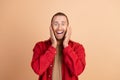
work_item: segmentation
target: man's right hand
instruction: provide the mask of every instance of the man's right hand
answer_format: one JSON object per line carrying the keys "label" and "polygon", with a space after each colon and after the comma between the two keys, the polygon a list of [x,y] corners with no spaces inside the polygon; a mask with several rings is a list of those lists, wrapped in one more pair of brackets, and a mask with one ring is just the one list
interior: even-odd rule
{"label": "man's right hand", "polygon": [[55,49],[57,46],[57,41],[54,34],[52,27],[51,25],[50,27],[50,37],[52,44],[52,45]]}

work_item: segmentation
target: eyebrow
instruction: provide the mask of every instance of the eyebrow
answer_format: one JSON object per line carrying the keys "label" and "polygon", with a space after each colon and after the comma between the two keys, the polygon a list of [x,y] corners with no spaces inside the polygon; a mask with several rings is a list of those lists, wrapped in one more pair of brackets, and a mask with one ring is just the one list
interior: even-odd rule
{"label": "eyebrow", "polygon": [[59,23],[56,21],[52,22],[55,23]]}
{"label": "eyebrow", "polygon": [[66,23],[66,21],[62,21],[62,23]]}
{"label": "eyebrow", "polygon": [[[60,22],[65,23],[67,21],[62,21]],[[54,21],[55,23],[60,21]]]}

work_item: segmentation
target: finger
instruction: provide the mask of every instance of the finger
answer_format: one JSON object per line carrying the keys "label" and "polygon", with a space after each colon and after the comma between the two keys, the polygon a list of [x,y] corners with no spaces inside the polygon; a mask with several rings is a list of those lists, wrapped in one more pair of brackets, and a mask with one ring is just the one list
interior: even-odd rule
{"label": "finger", "polygon": [[51,33],[51,38],[54,40],[56,40],[52,27],[50,27]]}
{"label": "finger", "polygon": [[69,26],[68,29],[67,39],[69,40],[71,36],[71,26]]}
{"label": "finger", "polygon": [[69,35],[71,35],[72,31],[71,25],[69,28]]}
{"label": "finger", "polygon": [[50,31],[50,35],[52,38],[52,31],[51,26],[49,27]]}
{"label": "finger", "polygon": [[67,29],[67,36],[71,35],[70,34],[70,28],[72,27],[68,26]]}
{"label": "finger", "polygon": [[69,25],[66,30],[66,34],[65,37],[68,36],[69,29]]}
{"label": "finger", "polygon": [[53,31],[51,26],[50,29],[51,35],[53,35]]}

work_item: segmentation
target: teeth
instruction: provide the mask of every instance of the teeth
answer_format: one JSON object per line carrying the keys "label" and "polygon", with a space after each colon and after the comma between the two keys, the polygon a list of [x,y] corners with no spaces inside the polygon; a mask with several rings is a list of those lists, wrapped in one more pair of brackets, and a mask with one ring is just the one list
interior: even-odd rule
{"label": "teeth", "polygon": [[64,31],[61,31],[57,32],[57,34],[62,34],[63,32]]}

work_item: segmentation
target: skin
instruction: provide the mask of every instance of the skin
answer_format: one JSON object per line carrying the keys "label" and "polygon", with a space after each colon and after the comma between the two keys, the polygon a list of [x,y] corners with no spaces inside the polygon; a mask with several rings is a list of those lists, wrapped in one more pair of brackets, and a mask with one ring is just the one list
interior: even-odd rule
{"label": "skin", "polygon": [[58,44],[59,45],[63,45],[64,48],[68,46],[68,43],[70,39],[71,33],[71,28],[68,24],[67,20],[65,16],[57,15],[59,16],[56,16],[54,17],[50,27],[50,34],[52,45],[52,46],[56,48]]}

